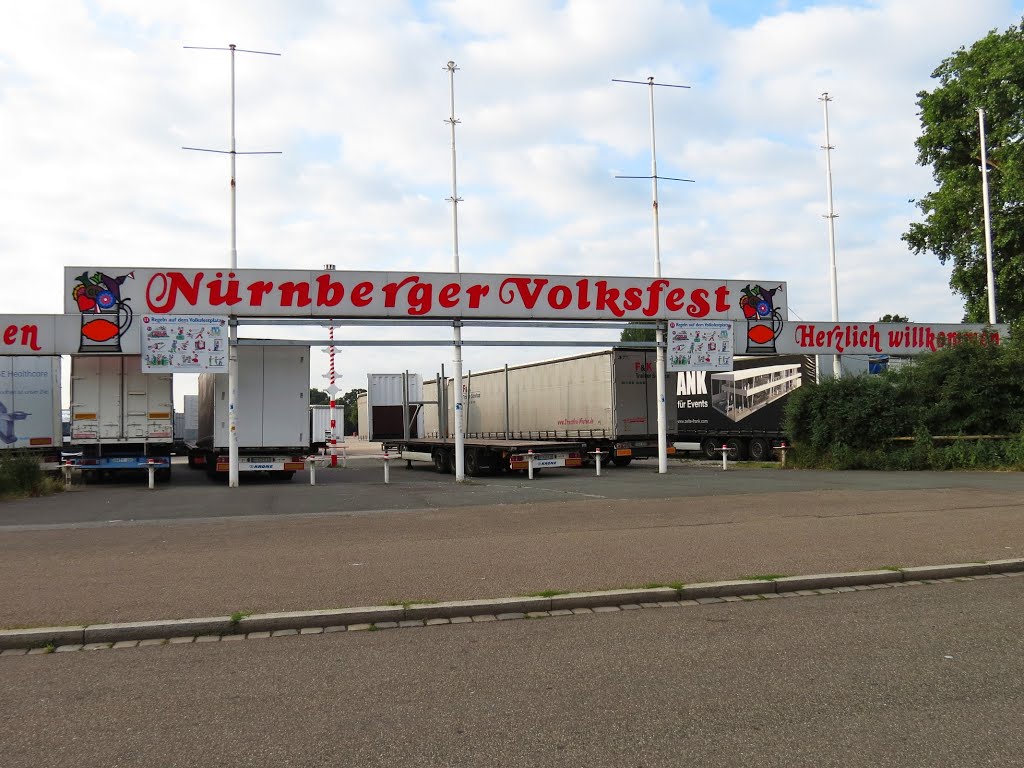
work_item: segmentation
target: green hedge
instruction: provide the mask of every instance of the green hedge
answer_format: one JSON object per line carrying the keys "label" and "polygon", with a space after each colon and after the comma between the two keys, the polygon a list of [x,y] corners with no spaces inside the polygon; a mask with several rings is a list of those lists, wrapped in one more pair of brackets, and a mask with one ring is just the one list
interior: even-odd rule
{"label": "green hedge", "polygon": [[[794,445],[790,456],[795,466],[836,468],[907,469],[1004,468],[1024,469],[1024,345],[1008,339],[998,346],[965,339],[952,347],[914,357],[912,365],[880,375],[861,375],[826,380],[814,387],[801,387],[790,397],[786,410],[786,430]],[[1012,436],[1005,440],[974,440],[936,441],[931,436],[977,436],[982,435]],[[915,440],[893,442],[893,438],[913,436]]]}

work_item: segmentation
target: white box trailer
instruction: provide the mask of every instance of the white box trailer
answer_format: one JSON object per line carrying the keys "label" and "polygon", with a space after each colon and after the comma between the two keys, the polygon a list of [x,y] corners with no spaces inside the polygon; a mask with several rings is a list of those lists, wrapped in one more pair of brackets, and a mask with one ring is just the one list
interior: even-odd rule
{"label": "white box trailer", "polygon": [[43,468],[48,471],[59,469],[62,449],[61,369],[59,356],[0,356],[0,450],[15,450],[28,452],[38,457]]}
{"label": "white box trailer", "polygon": [[[422,376],[418,374],[377,374],[367,374],[367,394],[358,396],[357,402],[359,438],[372,441],[423,436],[425,420],[424,410],[417,405],[424,399],[424,388]],[[403,424],[404,417],[408,419],[408,425]]]}
{"label": "white box trailer", "polygon": [[143,374],[139,355],[77,355],[71,357],[71,384],[70,443],[78,464],[88,472],[87,478],[100,474],[157,467],[156,478],[163,481],[170,479],[170,455],[173,445],[173,386],[171,374]]}
{"label": "white box trailer", "polygon": [[[239,346],[238,351],[238,400],[236,426],[239,450],[239,471],[273,473],[287,479],[303,467],[310,445],[310,419],[308,403],[310,367],[309,347],[288,345],[274,346]],[[190,454],[190,466],[203,466],[212,477],[229,472],[229,438],[228,375],[208,373],[199,376],[199,394],[198,445]]]}
{"label": "white box trailer", "polygon": [[[597,352],[478,372],[470,372],[462,378],[465,402],[464,433],[471,438],[508,437],[519,439],[575,440],[585,444],[587,453],[600,450],[617,465],[626,466],[635,458],[658,457],[656,359],[654,351],[611,349]],[[437,409],[427,409],[426,434],[444,433],[443,425],[438,423]],[[447,381],[448,432],[452,426],[453,382]],[[427,381],[424,388],[424,400],[437,400],[437,381]],[[667,409],[668,436],[674,435],[676,419],[674,408]],[[666,394],[675,392],[675,374],[666,374]],[[667,452],[675,453],[670,439]]]}

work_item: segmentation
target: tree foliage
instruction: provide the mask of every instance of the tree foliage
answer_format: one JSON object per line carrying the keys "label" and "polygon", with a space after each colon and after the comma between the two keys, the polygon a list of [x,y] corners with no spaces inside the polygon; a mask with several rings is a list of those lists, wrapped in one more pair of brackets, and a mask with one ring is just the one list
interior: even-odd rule
{"label": "tree foliage", "polygon": [[316,388],[311,388],[309,394],[309,405],[325,405],[329,404],[329,395],[328,393]]}
{"label": "tree foliage", "polygon": [[989,180],[994,270],[996,287],[997,321],[1008,322],[1024,317],[1024,117],[1024,23],[999,34],[995,29],[968,49],[961,47],[931,74],[938,82],[936,89],[917,93],[923,134],[916,141],[919,165],[931,167],[937,188],[916,202],[925,220],[912,224],[903,237],[914,253],[933,252],[943,264],[952,262],[951,288],[965,300],[965,322],[985,322],[988,318],[987,275],[978,108],[984,109]]}
{"label": "tree foliage", "polygon": [[634,323],[629,323],[625,329],[621,332],[620,341],[627,342],[649,342],[654,343],[656,340],[656,330],[653,328],[648,328],[636,327]]}
{"label": "tree foliage", "polygon": [[888,313],[879,318],[879,322],[884,323],[909,323],[909,317],[896,314]]}

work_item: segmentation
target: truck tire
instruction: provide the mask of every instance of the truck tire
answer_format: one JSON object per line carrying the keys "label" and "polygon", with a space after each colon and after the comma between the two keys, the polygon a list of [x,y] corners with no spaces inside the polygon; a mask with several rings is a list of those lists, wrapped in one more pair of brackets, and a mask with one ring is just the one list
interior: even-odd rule
{"label": "truck tire", "polygon": [[446,474],[451,472],[451,456],[445,451],[441,449],[435,449],[433,453],[433,462],[436,470],[441,473]]}
{"label": "truck tire", "polygon": [[721,457],[720,449],[722,446],[723,442],[715,438],[706,438],[702,444],[702,452],[705,457],[711,459],[720,459]]}
{"label": "truck tire", "polygon": [[470,476],[477,476],[481,474],[481,470],[480,453],[474,449],[467,449],[465,452],[465,466],[466,474]]}
{"label": "truck tire", "polygon": [[629,466],[632,461],[632,457],[623,457],[613,456],[610,461],[617,467],[625,467]]}
{"label": "truck tire", "polygon": [[725,444],[728,449],[728,458],[731,460],[738,461],[746,458],[746,445],[744,440],[740,438],[728,438]]}
{"label": "truck tire", "polygon": [[754,461],[766,461],[770,460],[770,448],[768,442],[763,438],[753,438],[748,443],[749,458]]}

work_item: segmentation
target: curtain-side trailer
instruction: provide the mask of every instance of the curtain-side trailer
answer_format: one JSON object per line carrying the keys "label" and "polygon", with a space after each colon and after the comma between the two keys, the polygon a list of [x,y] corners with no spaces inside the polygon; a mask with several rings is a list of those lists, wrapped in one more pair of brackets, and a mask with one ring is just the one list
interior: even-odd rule
{"label": "curtain-side trailer", "polygon": [[[656,353],[641,350],[611,349],[597,352],[465,374],[463,381],[466,402],[464,424],[466,436],[475,439],[501,437],[573,441],[584,445],[588,461],[592,460],[591,452],[599,450],[617,466],[626,466],[635,458],[650,458],[658,456]],[[440,429],[436,410],[428,409],[425,430],[429,434]],[[435,379],[424,384],[425,400],[437,400],[438,387]],[[674,410],[667,408],[669,454],[674,453],[671,439],[675,425]],[[454,424],[451,414],[452,381],[447,381],[448,425]],[[674,391],[674,375],[666,376],[666,393]]]}
{"label": "curtain-side trailer", "polygon": [[61,379],[60,358],[56,356],[0,356],[0,450],[9,452],[18,451],[35,456],[45,471],[54,471],[60,468],[62,444]]}
{"label": "curtain-side trailer", "polygon": [[171,470],[170,456],[173,446],[173,403],[172,376],[168,374],[148,374],[141,371],[141,357],[137,355],[77,355],[71,357],[71,450],[79,454],[74,461],[86,471],[86,480],[101,475],[144,469],[156,465],[156,480],[169,481]]}
{"label": "curtain-side trailer", "polygon": [[[310,446],[310,414],[308,404],[310,367],[308,346],[238,346],[238,403],[237,430],[239,451],[239,471],[271,474],[283,479],[290,479],[295,471],[303,469]],[[199,376],[199,410],[197,447],[190,452],[190,465],[204,468],[211,478],[226,478],[229,471],[229,436],[228,375],[220,373],[206,373]]]}

